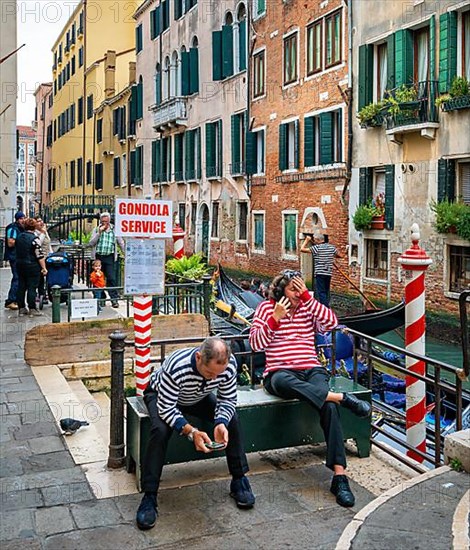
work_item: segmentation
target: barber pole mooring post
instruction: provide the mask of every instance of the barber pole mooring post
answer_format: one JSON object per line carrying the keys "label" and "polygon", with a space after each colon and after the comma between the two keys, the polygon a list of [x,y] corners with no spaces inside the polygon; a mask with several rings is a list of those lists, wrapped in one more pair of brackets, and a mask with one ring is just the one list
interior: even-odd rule
{"label": "barber pole mooring post", "polygon": [[[406,350],[425,356],[425,273],[432,260],[419,245],[420,234],[419,227],[416,223],[411,226],[411,234],[412,246],[402,254],[398,261],[406,272],[405,301],[405,344]],[[425,422],[426,408],[426,386],[424,381],[417,379],[411,375],[406,375],[406,437],[407,443],[423,452],[426,452],[426,426]],[[426,367],[425,362],[406,356],[406,367],[409,372],[425,376]],[[408,450],[407,455],[419,462],[423,462],[423,457],[412,451]]]}
{"label": "barber pole mooring post", "polygon": [[177,222],[173,227],[174,254],[175,259],[181,259],[184,255],[184,242],[185,232]]}
{"label": "barber pole mooring post", "polygon": [[134,316],[135,350],[135,363],[136,391],[137,395],[142,395],[149,381],[150,375],[151,334],[152,322],[152,296],[134,296]]}

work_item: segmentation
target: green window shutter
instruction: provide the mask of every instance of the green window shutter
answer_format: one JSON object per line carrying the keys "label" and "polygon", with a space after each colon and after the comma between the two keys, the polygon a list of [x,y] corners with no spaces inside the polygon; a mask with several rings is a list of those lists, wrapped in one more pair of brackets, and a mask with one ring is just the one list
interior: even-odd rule
{"label": "green window shutter", "polygon": [[190,139],[191,131],[187,130],[184,135],[184,151],[185,165],[184,176],[185,180],[189,180],[190,178],[191,161],[190,144]]}
{"label": "green window shutter", "polygon": [[374,72],[373,67],[373,45],[368,45],[367,44],[359,46],[359,81],[358,110],[361,110],[365,106],[372,102],[373,94],[373,76]]}
{"label": "green window shutter", "polygon": [[359,171],[359,205],[363,205],[368,203],[372,199],[372,195],[373,173],[372,168],[366,167],[362,167]]}
{"label": "green window shutter", "polygon": [[155,75],[155,101],[156,105],[160,105],[161,101],[162,101],[161,96],[162,89],[161,82],[161,71],[158,71]]}
{"label": "green window shutter", "polygon": [[136,148],[135,161],[135,185],[142,185],[142,173],[143,169],[142,162],[142,146],[140,146]]}
{"label": "green window shutter", "polygon": [[398,87],[404,84],[409,84],[413,82],[414,51],[412,34],[411,30],[403,29],[395,32],[395,86]]}
{"label": "green window shutter", "polygon": [[151,11],[150,12],[150,37],[152,41],[156,36],[155,31],[155,11],[157,10],[153,10]]}
{"label": "green window shutter", "polygon": [[179,19],[182,15],[183,9],[183,5],[182,7],[183,0],[174,0],[174,18],[175,20]]}
{"label": "green window shutter", "polygon": [[135,85],[131,88],[130,110],[130,118],[131,122],[134,122],[137,118],[137,114],[138,92],[138,87],[139,86]]}
{"label": "green window shutter", "polygon": [[142,49],[142,24],[141,24],[136,27],[135,32],[136,53],[139,53]]}
{"label": "green window shutter", "polygon": [[455,201],[455,195],[456,174],[455,169],[455,160],[451,159],[438,159],[438,187],[437,198],[438,202],[442,202],[444,200]]}
{"label": "green window shutter", "polygon": [[246,43],[246,20],[242,20],[239,24],[239,67],[240,71],[246,70],[246,50],[247,52]]}
{"label": "green window shutter", "polygon": [[206,148],[206,177],[213,177],[215,168],[215,125],[212,123],[206,123],[205,128],[206,140],[205,138]]}
{"label": "green window shutter", "polygon": [[183,134],[182,133],[174,135],[174,165],[175,181],[180,181],[183,177]]}
{"label": "green window shutter", "polygon": [[190,48],[189,53],[189,92],[190,94],[199,92],[199,61],[198,48]]}
{"label": "green window shutter", "polygon": [[392,230],[394,229],[394,208],[395,186],[395,165],[386,165],[385,168],[385,220],[387,229]]}
{"label": "green window shutter", "polygon": [[152,179],[152,183],[156,183],[162,181],[162,177],[161,162],[160,163],[161,157],[161,140],[153,140],[152,143],[152,156],[151,163]]}
{"label": "green window shutter", "polygon": [[182,52],[181,57],[181,87],[182,95],[185,96],[190,94],[190,78],[191,80],[190,73],[190,56],[189,52]]}
{"label": "green window shutter", "polygon": [[143,116],[143,83],[144,82],[140,81],[136,88],[137,88],[136,97],[137,98],[136,105],[136,118],[137,120],[142,118]]}
{"label": "green window shutter", "polygon": [[230,25],[224,25],[222,28],[222,77],[226,78],[234,74],[233,59],[233,27]]}
{"label": "green window shutter", "polygon": [[214,31],[212,34],[212,66],[213,80],[217,81],[222,79],[222,31]]}
{"label": "green window shutter", "polygon": [[155,37],[159,36],[161,32],[161,18],[160,14],[161,6],[157,6],[154,11],[154,19]]}
{"label": "green window shutter", "polygon": [[282,171],[287,169],[288,162],[287,155],[287,124],[280,124],[279,127],[279,169]]}
{"label": "green window shutter", "polygon": [[294,123],[294,168],[297,169],[299,168],[300,146],[300,124],[298,119]]}
{"label": "green window shutter", "polygon": [[319,164],[331,164],[333,160],[333,112],[320,113],[320,160]]}
{"label": "green window shutter", "polygon": [[169,19],[170,19],[169,15],[169,11],[170,1],[168,0],[164,0],[162,4],[161,3],[162,15],[162,20],[163,18],[162,25],[162,31],[163,31],[169,28]]}
{"label": "green window shutter", "polygon": [[246,134],[246,152],[245,156],[246,160],[246,174],[251,175],[257,173],[257,140],[258,132],[252,132],[248,131]]}
{"label": "green window shutter", "polygon": [[232,167],[231,174],[240,173],[239,166],[241,158],[240,143],[240,115],[234,114],[231,118],[231,157]]}
{"label": "green window shutter", "polygon": [[310,167],[315,165],[315,117],[311,116],[304,119],[304,167]]}
{"label": "green window shutter", "polygon": [[386,38],[387,46],[387,80],[386,89],[389,90],[393,89],[395,86],[395,38],[393,33]]}
{"label": "green window shutter", "polygon": [[[135,178],[136,158],[136,151],[134,150],[130,152],[130,182],[133,186],[135,183]],[[88,164],[87,167],[88,169]]]}
{"label": "green window shutter", "polygon": [[444,93],[449,91],[452,82],[457,73],[457,13],[454,11],[440,15],[439,57],[439,92]]}
{"label": "green window shutter", "polygon": [[265,12],[266,8],[266,0],[258,0],[257,5],[257,15],[259,15]]}
{"label": "green window shutter", "polygon": [[[337,157],[333,154],[333,162],[342,162],[343,160],[343,110],[339,109],[333,114],[336,115],[336,128],[334,134],[333,151],[337,150]],[[335,149],[335,142],[337,143],[337,147]]]}
{"label": "green window shutter", "polygon": [[430,80],[434,81],[435,77],[435,58],[436,52],[435,29],[435,15],[432,15],[430,19],[429,47],[429,70]]}
{"label": "green window shutter", "polygon": [[217,176],[221,177],[223,174],[223,130],[222,121],[221,119],[216,122],[218,130],[218,143],[217,158],[218,156]]}
{"label": "green window shutter", "polygon": [[199,126],[195,131],[195,135],[197,139],[197,145],[196,156],[197,160],[196,175],[197,179],[201,179],[202,177],[202,159],[201,157],[202,153],[201,148],[202,150],[201,143],[201,129]]}

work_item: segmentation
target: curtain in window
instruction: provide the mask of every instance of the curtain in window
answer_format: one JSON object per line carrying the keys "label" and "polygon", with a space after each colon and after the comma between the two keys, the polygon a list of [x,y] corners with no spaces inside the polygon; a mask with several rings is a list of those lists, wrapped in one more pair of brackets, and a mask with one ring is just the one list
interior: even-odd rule
{"label": "curtain in window", "polygon": [[264,216],[261,214],[254,214],[254,226],[255,231],[254,240],[254,248],[258,250],[264,249]]}
{"label": "curtain in window", "polygon": [[332,62],[333,34],[333,26],[332,24],[333,22],[331,18],[326,20],[326,64],[327,66],[331,64]]}
{"label": "curtain in window", "polygon": [[463,202],[470,205],[470,163],[460,163],[459,166],[459,194],[462,198]]}
{"label": "curtain in window", "polygon": [[428,32],[420,32],[417,37],[417,46],[418,50],[417,54],[417,62],[418,64],[417,71],[418,82],[426,81],[427,79],[429,67],[429,47]]}
{"label": "curtain in window", "polygon": [[296,218],[295,214],[286,214],[284,218],[284,240],[285,244],[284,251],[287,253],[295,253],[297,249],[296,240]]}
{"label": "curtain in window", "polygon": [[387,44],[383,44],[378,47],[378,65],[379,81],[378,98],[379,100],[383,98],[387,83],[387,69],[388,71],[387,62]]}

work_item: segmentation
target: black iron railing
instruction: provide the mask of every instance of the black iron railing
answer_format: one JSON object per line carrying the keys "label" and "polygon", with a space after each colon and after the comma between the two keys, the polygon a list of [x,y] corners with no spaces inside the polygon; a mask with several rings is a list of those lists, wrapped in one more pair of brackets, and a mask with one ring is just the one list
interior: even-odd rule
{"label": "black iron railing", "polygon": [[436,123],[439,121],[438,112],[435,102],[438,95],[438,81],[423,81],[415,83],[403,85],[387,92],[385,100],[389,102],[387,105],[385,117],[386,129],[392,129],[398,127],[427,123]]}

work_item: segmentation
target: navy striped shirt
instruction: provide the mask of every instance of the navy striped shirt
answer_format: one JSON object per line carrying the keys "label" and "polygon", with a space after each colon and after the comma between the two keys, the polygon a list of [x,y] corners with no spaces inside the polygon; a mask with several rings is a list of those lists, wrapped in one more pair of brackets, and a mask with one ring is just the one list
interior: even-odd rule
{"label": "navy striped shirt", "polygon": [[160,418],[179,433],[188,422],[180,411],[178,407],[196,404],[212,392],[217,391],[217,402],[214,423],[216,425],[221,423],[227,426],[234,414],[237,400],[237,367],[235,357],[231,355],[227,368],[213,380],[207,380],[199,373],[196,367],[196,352],[199,348],[185,348],[174,352],[165,360],[162,366],[154,371],[150,379],[149,385],[151,389],[157,393],[157,408]]}
{"label": "navy striped shirt", "polygon": [[328,243],[322,243],[320,244],[315,244],[310,247],[314,261],[314,271],[315,275],[332,275],[334,259],[337,251],[336,247]]}

